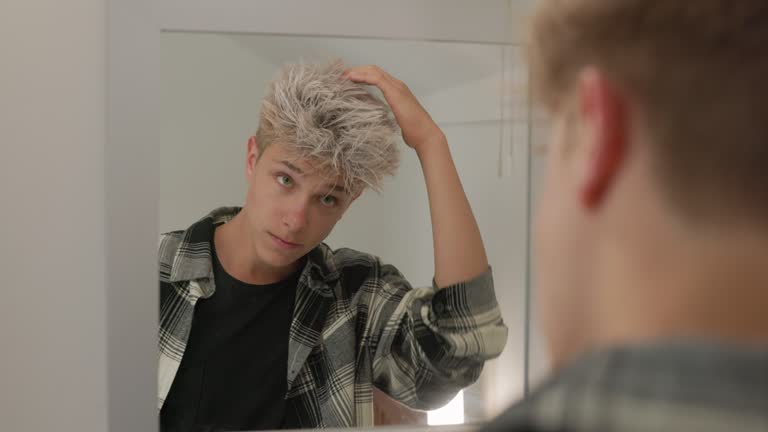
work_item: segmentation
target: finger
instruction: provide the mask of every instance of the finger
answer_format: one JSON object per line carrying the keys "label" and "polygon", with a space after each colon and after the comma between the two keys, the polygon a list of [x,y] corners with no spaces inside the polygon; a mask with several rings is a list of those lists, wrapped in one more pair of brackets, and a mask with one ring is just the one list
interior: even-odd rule
{"label": "finger", "polygon": [[389,94],[401,93],[408,88],[406,85],[392,76],[378,66],[370,65],[365,66],[360,66],[348,69],[345,73],[345,77],[355,82],[368,84],[376,86],[384,93],[385,97]]}
{"label": "finger", "polygon": [[389,86],[396,90],[406,92],[410,92],[406,84],[392,75],[380,67],[376,65],[370,65],[365,67],[368,71],[374,75],[380,77],[381,81],[386,81]]}
{"label": "finger", "polygon": [[384,75],[369,66],[358,66],[350,69],[346,71],[345,75],[353,81],[357,82],[361,82],[373,85],[377,85],[383,81]]}
{"label": "finger", "polygon": [[[397,90],[401,90],[404,85],[401,81],[397,79],[386,71],[380,67],[375,65],[370,65],[369,68],[370,72],[379,77],[381,81],[386,81],[392,88]],[[399,84],[403,84],[402,86]]]}
{"label": "finger", "polygon": [[375,65],[366,65],[364,66],[360,66],[348,69],[345,73],[347,76],[352,78],[357,77],[364,81],[377,84],[386,82],[393,83],[394,81],[393,77],[381,68]]}

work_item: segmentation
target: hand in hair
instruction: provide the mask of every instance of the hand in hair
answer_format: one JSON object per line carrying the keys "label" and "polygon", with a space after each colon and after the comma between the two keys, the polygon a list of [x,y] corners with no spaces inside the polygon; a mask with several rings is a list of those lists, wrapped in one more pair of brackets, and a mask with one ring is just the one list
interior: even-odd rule
{"label": "hand in hair", "polygon": [[375,86],[380,89],[385,99],[390,106],[401,129],[404,141],[409,146],[418,151],[433,142],[445,140],[444,134],[410,90],[407,85],[375,65],[352,67],[346,71],[344,76],[352,81]]}
{"label": "hand in hair", "polygon": [[432,221],[435,274],[434,280],[436,285],[442,288],[473,279],[489,271],[487,258],[479,229],[464,191],[444,134],[404,83],[390,75],[377,66],[362,66],[346,70],[345,76],[355,82],[373,85],[379,88],[390,106],[401,129],[405,143],[415,149],[419,158],[426,183]]}

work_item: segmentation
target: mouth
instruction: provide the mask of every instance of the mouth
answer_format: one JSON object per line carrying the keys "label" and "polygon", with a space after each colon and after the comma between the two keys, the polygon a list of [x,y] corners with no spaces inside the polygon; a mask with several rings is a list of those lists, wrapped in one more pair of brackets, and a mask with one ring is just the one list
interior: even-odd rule
{"label": "mouth", "polygon": [[274,243],[279,247],[286,249],[294,249],[298,248],[302,246],[301,244],[289,241],[275,235],[270,232],[268,232]]}

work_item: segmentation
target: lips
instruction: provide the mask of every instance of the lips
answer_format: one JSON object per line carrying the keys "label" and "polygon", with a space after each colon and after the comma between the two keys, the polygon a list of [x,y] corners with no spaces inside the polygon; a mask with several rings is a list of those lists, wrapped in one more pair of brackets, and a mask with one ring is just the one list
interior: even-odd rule
{"label": "lips", "polygon": [[269,233],[276,245],[280,246],[280,247],[288,249],[292,249],[297,248],[301,246],[301,244],[293,242],[287,240],[277,236],[271,233]]}

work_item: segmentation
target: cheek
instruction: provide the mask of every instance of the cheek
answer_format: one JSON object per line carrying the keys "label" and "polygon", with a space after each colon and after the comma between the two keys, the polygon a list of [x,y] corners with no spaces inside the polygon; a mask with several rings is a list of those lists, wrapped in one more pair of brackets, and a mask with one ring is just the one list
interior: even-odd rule
{"label": "cheek", "polygon": [[567,298],[573,287],[574,265],[575,240],[572,234],[577,216],[571,203],[573,199],[565,169],[561,159],[563,155],[554,153],[557,149],[551,147],[542,188],[540,192],[535,215],[534,250],[537,307],[541,312],[543,324],[550,339],[555,338],[552,333],[553,323],[567,313],[565,305],[570,302]]}
{"label": "cheek", "polygon": [[320,208],[317,213],[312,216],[312,234],[316,242],[318,243],[324,240],[331,232],[340,218],[336,215],[328,213],[324,213]]}
{"label": "cheek", "polygon": [[[535,230],[536,244],[540,260],[545,261],[548,256],[559,247],[558,240],[562,233],[558,232],[562,227],[565,210],[565,198],[563,188],[562,168],[558,160],[560,156],[554,153],[558,150],[553,145],[548,155],[543,175],[542,185],[538,195],[535,214]],[[546,265],[550,267],[551,263]]]}
{"label": "cheek", "polygon": [[248,194],[248,200],[245,204],[249,207],[249,212],[259,225],[266,225],[270,229],[274,229],[276,225],[281,219],[281,210],[283,207],[283,199],[274,188],[267,187],[263,184],[251,185]]}
{"label": "cheek", "polygon": [[566,147],[570,144],[565,141],[565,131],[561,123],[553,132],[543,174],[542,188],[539,192],[536,213],[536,243],[540,260],[544,266],[549,269],[561,268],[562,263],[560,257],[568,243],[569,227],[576,216],[575,208],[573,204],[577,202],[568,160],[569,156]]}
{"label": "cheek", "polygon": [[250,204],[254,207],[259,206],[259,204],[264,202],[265,199],[270,199],[271,191],[270,185],[265,182],[261,175],[254,175],[248,186],[247,196]]}
{"label": "cheek", "polygon": [[557,284],[555,272],[560,266],[562,247],[560,228],[557,217],[560,212],[557,194],[551,179],[547,178],[543,189],[540,195],[536,213],[534,239],[534,255],[536,270],[535,275],[538,288],[541,294],[540,298],[545,298],[548,292],[552,290]]}

